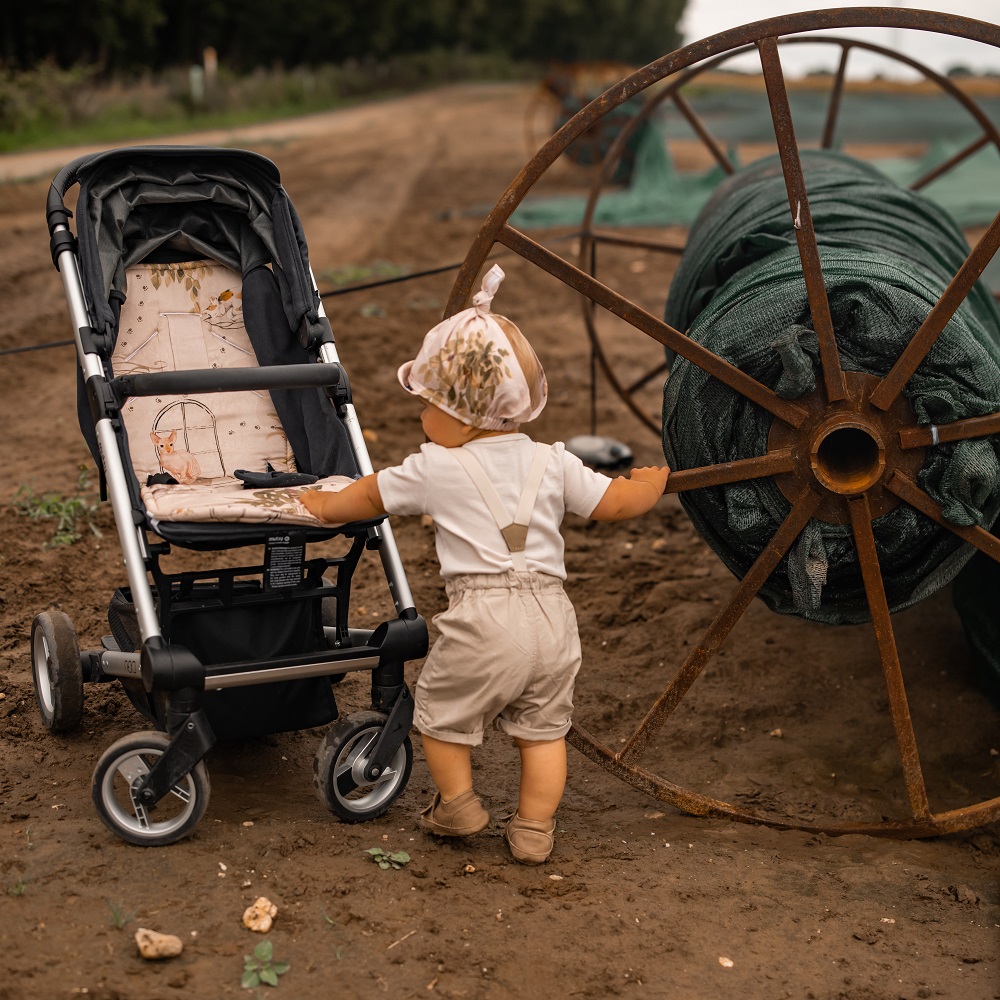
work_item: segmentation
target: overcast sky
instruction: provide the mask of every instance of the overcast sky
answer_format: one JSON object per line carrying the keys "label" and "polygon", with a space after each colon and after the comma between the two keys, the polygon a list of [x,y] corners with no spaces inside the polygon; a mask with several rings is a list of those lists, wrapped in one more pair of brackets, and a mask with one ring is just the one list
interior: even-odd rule
{"label": "overcast sky", "polygon": [[[806,0],[744,0],[732,4],[719,0],[687,0],[686,12],[680,26],[686,42],[706,37],[729,28],[775,16],[829,7],[905,7],[911,9],[933,9],[993,23],[1000,22],[1000,0],[948,0],[881,3],[876,0],[842,0],[837,4],[810,3]],[[945,71],[954,65],[963,65],[979,71],[987,70],[1000,71],[1000,49],[948,35],[898,29],[845,29],[838,34],[846,34],[898,51],[939,71]],[[793,75],[821,68],[835,69],[839,53],[833,46],[794,45],[783,49],[782,60],[786,73]],[[849,74],[856,77],[869,76],[876,72],[911,79],[912,72],[898,63],[893,66],[881,57],[854,51],[849,61]],[[752,55],[730,64],[734,67],[759,69],[759,59]]]}

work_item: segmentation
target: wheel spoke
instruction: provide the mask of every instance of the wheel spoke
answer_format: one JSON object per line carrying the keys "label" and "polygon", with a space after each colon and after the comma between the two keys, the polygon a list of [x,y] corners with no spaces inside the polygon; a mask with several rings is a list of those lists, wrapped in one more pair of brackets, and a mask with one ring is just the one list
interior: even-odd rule
{"label": "wheel spoke", "polygon": [[980,277],[1000,246],[1000,212],[989,226],[887,374],[871,395],[871,404],[887,411],[929,352],[945,327]]}
{"label": "wheel spoke", "polygon": [[1000,563],[1000,538],[979,526],[961,526],[953,524],[944,517],[940,506],[911,479],[896,471],[887,480],[887,488],[906,503],[960,538],[971,544],[994,560]]}
{"label": "wheel spoke", "polygon": [[727,175],[732,175],[734,171],[734,166],[708,130],[704,123],[684,97],[676,90],[670,95],[673,102],[682,115],[688,122],[719,165]]}
{"label": "wheel spoke", "polygon": [[795,466],[791,449],[781,449],[763,455],[715,465],[683,470],[672,471],[669,476],[665,490],[666,494],[683,492],[695,489],[749,480],[791,472]]}
{"label": "wheel spoke", "polygon": [[918,191],[942,175],[949,171],[982,148],[991,141],[990,136],[985,133],[951,157],[914,181],[909,186],[909,190]]}
{"label": "wheel spoke", "polygon": [[731,388],[794,427],[800,427],[808,415],[804,409],[780,397],[770,389],[709,350],[598,281],[593,277],[505,223],[496,240],[621,318],[654,340],[666,346]]}
{"label": "wheel spoke", "polygon": [[645,386],[653,379],[668,372],[668,365],[664,362],[659,365],[645,374],[628,386],[626,387],[626,391],[631,394],[637,391]]}
{"label": "wheel spoke", "polygon": [[821,142],[821,148],[828,149],[832,147],[837,125],[849,54],[851,46],[846,43],[843,47],[841,56],[831,92],[829,104]]}
{"label": "wheel spoke", "polygon": [[962,419],[943,425],[916,426],[904,428],[898,432],[902,449],[910,449],[931,447],[940,443],[957,441],[988,436],[1000,433],[1000,413]]}
{"label": "wheel spoke", "polygon": [[820,501],[820,496],[806,487],[797,497],[790,511],[767,546],[763,549],[726,604],[719,612],[699,642],[615,758],[627,764],[635,761],[643,752],[725,639],[806,525]]}
{"label": "wheel spoke", "polygon": [[832,323],[829,304],[795,136],[787,94],[775,38],[764,38],[757,43],[783,172],[813,325],[817,335],[827,399],[832,402],[846,399],[847,391]]}
{"label": "wheel spoke", "polygon": [[854,538],[889,701],[891,715],[912,817],[918,820],[930,818],[930,809],[911,718],[909,711],[898,653],[871,523],[871,513],[866,494],[847,501]]}

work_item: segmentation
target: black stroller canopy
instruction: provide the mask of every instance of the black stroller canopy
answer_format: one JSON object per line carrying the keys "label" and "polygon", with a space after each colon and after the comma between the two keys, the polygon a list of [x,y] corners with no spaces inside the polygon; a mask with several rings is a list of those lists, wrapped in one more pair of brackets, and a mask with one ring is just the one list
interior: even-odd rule
{"label": "black stroller canopy", "polygon": [[318,301],[309,275],[308,252],[300,221],[281,184],[278,170],[270,160],[256,153],[218,148],[171,146],[152,146],[121,149],[84,157],[67,166],[55,179],[49,194],[49,215],[66,212],[61,197],[72,184],[78,182],[77,222],[81,275],[99,324],[113,335],[116,317],[108,301],[114,291],[124,297],[127,268],[154,255],[163,260],[210,258],[244,275],[260,265],[273,265],[290,331],[313,330],[318,322]]}

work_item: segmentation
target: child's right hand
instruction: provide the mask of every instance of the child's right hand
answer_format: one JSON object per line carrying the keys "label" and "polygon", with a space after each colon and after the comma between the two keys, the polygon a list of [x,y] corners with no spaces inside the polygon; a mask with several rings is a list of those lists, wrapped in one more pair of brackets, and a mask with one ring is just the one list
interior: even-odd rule
{"label": "child's right hand", "polygon": [[661,496],[664,491],[670,470],[668,466],[662,467],[647,467],[633,468],[630,473],[630,480],[640,482],[648,483],[657,489]]}

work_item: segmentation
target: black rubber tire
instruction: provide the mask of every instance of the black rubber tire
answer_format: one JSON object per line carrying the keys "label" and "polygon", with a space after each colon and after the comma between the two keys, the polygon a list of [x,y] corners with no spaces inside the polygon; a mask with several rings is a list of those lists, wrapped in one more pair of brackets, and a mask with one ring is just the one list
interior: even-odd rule
{"label": "black rubber tire", "polygon": [[[92,779],[92,798],[99,816],[104,824],[124,841],[141,846],[164,846],[181,840],[193,830],[205,813],[210,796],[210,781],[203,760],[151,811],[152,815],[145,818],[132,802],[124,808],[122,802],[129,787],[143,768],[149,769],[170,743],[168,735],[155,731],[145,731],[124,737],[108,748],[99,760]],[[171,819],[156,821],[156,809],[171,805],[171,796],[176,796],[184,804]]]}
{"label": "black rubber tire", "polygon": [[412,767],[413,754],[411,741],[408,735],[389,764],[381,778],[373,782],[359,780],[359,771],[387,721],[387,716],[379,712],[369,711],[352,714],[329,730],[321,742],[314,759],[314,787],[319,798],[329,810],[347,822],[362,822],[383,815],[407,785]]}
{"label": "black rubber tire", "polygon": [[70,618],[63,611],[51,610],[36,615],[31,626],[31,644],[32,674],[37,708],[44,724],[52,733],[67,733],[78,727],[82,718],[84,698],[83,672],[78,641]]}

